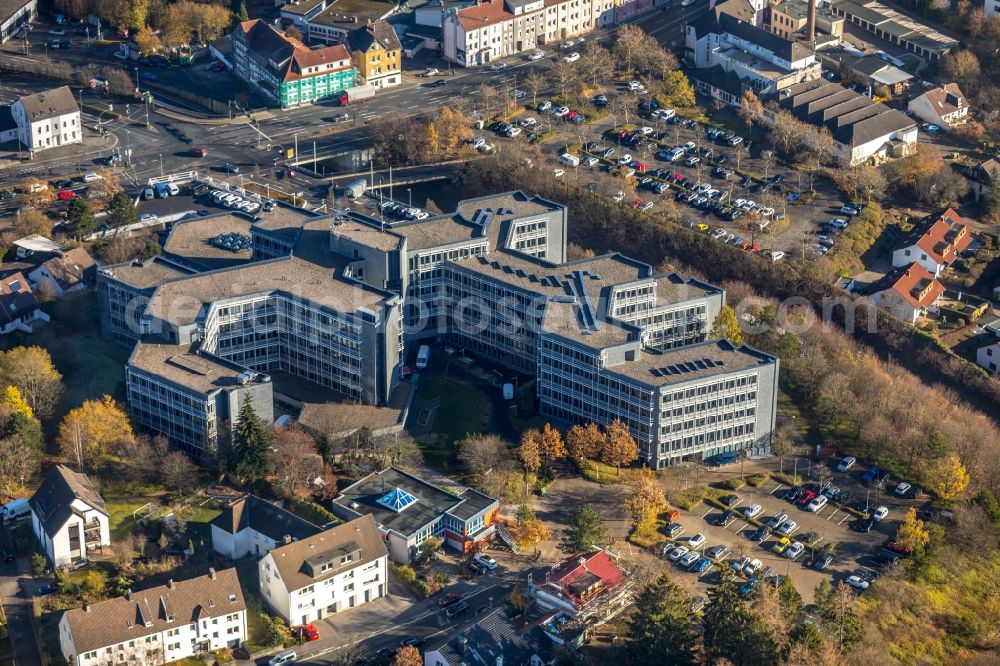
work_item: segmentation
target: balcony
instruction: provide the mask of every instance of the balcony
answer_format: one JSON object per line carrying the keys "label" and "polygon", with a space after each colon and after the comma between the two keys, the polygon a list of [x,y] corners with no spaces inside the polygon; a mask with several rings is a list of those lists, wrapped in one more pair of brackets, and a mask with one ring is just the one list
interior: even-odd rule
{"label": "balcony", "polygon": [[84,523],[84,540],[86,545],[89,546],[93,544],[100,544],[101,540],[101,524],[97,519]]}

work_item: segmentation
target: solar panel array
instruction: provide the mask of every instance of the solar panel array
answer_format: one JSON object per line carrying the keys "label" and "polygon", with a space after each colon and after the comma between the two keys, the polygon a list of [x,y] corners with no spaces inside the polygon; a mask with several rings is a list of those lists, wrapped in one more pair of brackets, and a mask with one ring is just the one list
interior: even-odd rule
{"label": "solar panel array", "polygon": [[669,365],[664,367],[651,369],[651,373],[655,376],[660,377],[664,377],[689,373],[713,368],[723,366],[724,362],[720,360],[715,360],[706,358]]}

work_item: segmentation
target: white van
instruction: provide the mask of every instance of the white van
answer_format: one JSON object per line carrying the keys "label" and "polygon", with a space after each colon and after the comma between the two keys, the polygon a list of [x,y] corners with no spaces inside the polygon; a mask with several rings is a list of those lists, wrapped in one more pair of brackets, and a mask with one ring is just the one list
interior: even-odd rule
{"label": "white van", "polygon": [[180,193],[180,189],[176,184],[172,183],[167,183],[167,187],[171,196],[175,196]]}
{"label": "white van", "polygon": [[430,349],[428,345],[421,345],[418,351],[417,359],[415,364],[418,369],[423,369],[427,367],[429,359]]}
{"label": "white van", "polygon": [[0,507],[0,518],[4,522],[12,521],[30,514],[29,498],[19,498],[12,501]]}
{"label": "white van", "polygon": [[278,666],[295,663],[298,655],[292,650],[287,650],[277,654],[268,661],[269,666]]}
{"label": "white van", "polygon": [[568,166],[575,167],[579,166],[580,162],[580,158],[574,155],[567,153],[563,153],[559,158],[560,163]]}

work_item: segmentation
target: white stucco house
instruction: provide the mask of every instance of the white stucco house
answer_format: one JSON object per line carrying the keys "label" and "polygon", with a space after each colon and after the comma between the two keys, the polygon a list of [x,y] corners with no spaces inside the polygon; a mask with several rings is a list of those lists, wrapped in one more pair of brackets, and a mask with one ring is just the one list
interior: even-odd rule
{"label": "white stucco house", "polygon": [[866,293],[870,302],[889,311],[893,316],[910,324],[915,324],[920,317],[925,315],[933,308],[945,290],[943,285],[935,279],[933,275],[917,263],[912,263],[907,266],[895,268],[878,281],[868,287]]}
{"label": "white stucco house", "polygon": [[1000,375],[1000,341],[995,341],[990,344],[980,347],[977,351],[977,364],[984,368],[991,374],[996,375]]}
{"label": "white stucco house", "polygon": [[901,239],[893,250],[892,263],[894,267],[906,266],[915,261],[935,277],[939,277],[973,241],[968,224],[954,209],[950,208],[942,212],[929,215],[916,224],[911,232]]}
{"label": "white stucco house", "polygon": [[233,560],[249,557],[264,556],[278,546],[311,537],[321,532],[321,528],[271,503],[251,495],[236,500],[211,522],[212,543],[215,551]]}
{"label": "white stucco house", "polygon": [[258,562],[260,594],[272,611],[292,625],[305,624],[370,602],[387,594],[387,567],[388,553],[381,534],[371,515],[365,515],[305,539],[280,546],[267,554]]}
{"label": "white stucco house", "polygon": [[46,479],[29,501],[33,530],[43,551],[53,566],[59,567],[87,560],[89,552],[102,552],[104,547],[111,545],[108,513],[104,501],[87,476],[59,465]]}
{"label": "white stucco house", "polygon": [[20,97],[11,106],[11,112],[18,127],[18,137],[24,146],[34,153],[64,145],[81,143],[83,138],[80,110],[76,100],[68,87],[64,86],[39,93]]}
{"label": "white stucco house", "polygon": [[957,83],[950,83],[940,87],[929,90],[911,100],[908,104],[908,109],[917,117],[926,122],[943,127],[949,127],[962,124],[968,120],[969,108],[969,102],[960,89]]}
{"label": "white stucco house", "polygon": [[65,612],[59,622],[59,640],[62,653],[70,666],[108,666],[126,664],[154,666],[220,649],[241,647],[247,636],[246,607],[235,568],[219,571],[210,568],[207,575],[182,581],[168,581],[166,585],[135,592],[129,590],[124,596],[82,606]]}

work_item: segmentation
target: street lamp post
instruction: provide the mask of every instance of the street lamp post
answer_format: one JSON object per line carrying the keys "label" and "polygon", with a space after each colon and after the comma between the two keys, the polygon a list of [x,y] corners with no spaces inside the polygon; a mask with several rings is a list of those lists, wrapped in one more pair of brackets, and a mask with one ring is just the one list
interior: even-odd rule
{"label": "street lamp post", "polygon": [[407,188],[407,190],[409,197],[409,207],[412,208],[412,193],[410,188]]}
{"label": "street lamp post", "polygon": [[140,86],[139,83],[139,72],[138,67],[134,67],[134,69],[136,77],[136,91],[139,91]]}

